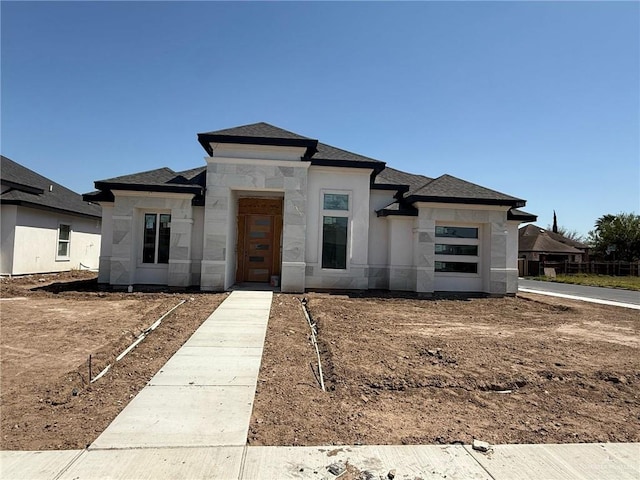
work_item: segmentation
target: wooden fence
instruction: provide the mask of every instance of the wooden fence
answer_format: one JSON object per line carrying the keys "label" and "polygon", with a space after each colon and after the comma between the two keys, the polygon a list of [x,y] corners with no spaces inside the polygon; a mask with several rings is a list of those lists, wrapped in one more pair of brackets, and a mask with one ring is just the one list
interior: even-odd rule
{"label": "wooden fence", "polygon": [[607,275],[616,276],[640,276],[640,262],[568,262],[532,261],[524,259],[518,259],[518,268],[520,276],[538,276],[544,274],[544,268],[554,268],[557,274],[578,274],[582,273],[587,274]]}

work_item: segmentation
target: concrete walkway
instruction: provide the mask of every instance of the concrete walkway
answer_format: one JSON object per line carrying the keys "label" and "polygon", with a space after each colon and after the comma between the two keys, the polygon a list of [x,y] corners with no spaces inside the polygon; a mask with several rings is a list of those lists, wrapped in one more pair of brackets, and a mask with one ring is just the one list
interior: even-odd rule
{"label": "concrete walkway", "polygon": [[489,453],[479,453],[464,445],[386,446],[255,447],[245,446],[272,297],[272,292],[235,291],[225,300],[87,450],[30,452],[0,451],[0,479],[64,480],[95,479],[294,479],[337,479],[335,473],[348,466],[352,473],[366,471],[375,476],[362,478],[388,478],[388,473],[395,470],[395,478],[404,480],[442,478],[451,480],[472,479],[639,479],[640,475],[640,444],[503,445],[495,446]]}

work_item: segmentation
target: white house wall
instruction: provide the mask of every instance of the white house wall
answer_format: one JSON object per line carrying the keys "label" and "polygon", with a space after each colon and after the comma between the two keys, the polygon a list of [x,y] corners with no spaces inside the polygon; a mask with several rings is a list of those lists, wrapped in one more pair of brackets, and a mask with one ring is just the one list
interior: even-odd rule
{"label": "white house wall", "polygon": [[[73,269],[89,268],[94,269],[98,268],[101,241],[100,234],[100,220],[84,217],[18,206],[16,212],[16,222],[14,234],[13,265],[12,273],[17,275],[24,274],[69,271]],[[58,229],[60,224],[67,224],[71,226],[69,249],[69,256],[63,259],[57,258],[58,238]]]}
{"label": "white house wall", "polygon": [[393,200],[393,195],[394,191],[386,190],[371,190],[370,195],[369,218],[368,253],[369,275],[368,288],[373,289],[389,289],[389,223],[386,217],[378,217],[376,212],[390,204]]}
{"label": "white house wall", "polygon": [[388,244],[389,272],[389,289],[401,291],[416,291],[417,272],[414,259],[414,251],[416,247],[416,243],[417,235],[416,231],[417,217],[397,216],[387,216],[389,237]]}
{"label": "white house wall", "polygon": [[102,238],[99,261],[99,266],[98,283],[109,283],[110,279],[110,273],[113,239],[113,203],[105,203],[101,205],[102,213],[101,238]]}
{"label": "white house wall", "polygon": [[1,205],[0,216],[0,233],[1,237],[0,244],[2,247],[0,250],[0,274],[5,275],[13,274],[13,258],[14,250],[15,230],[17,215],[17,205]]}
{"label": "white house wall", "polygon": [[[370,206],[369,198],[371,169],[359,169],[311,166],[309,170],[307,196],[306,272],[306,288],[315,288],[368,289],[368,260]],[[350,196],[348,231],[347,236],[347,270],[323,269],[321,264],[322,252],[322,205],[323,193],[344,193]]]}

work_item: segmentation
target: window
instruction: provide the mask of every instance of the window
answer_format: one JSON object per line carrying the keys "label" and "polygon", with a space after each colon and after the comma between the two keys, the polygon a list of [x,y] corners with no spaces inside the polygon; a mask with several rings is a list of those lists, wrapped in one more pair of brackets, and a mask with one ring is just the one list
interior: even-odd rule
{"label": "window", "polygon": [[347,231],[348,217],[323,216],[323,223],[322,263],[322,268],[335,269],[346,269],[347,245]]}
{"label": "window", "polygon": [[476,274],[478,271],[478,267],[477,263],[467,262],[450,262],[436,261],[435,264],[435,272],[458,273],[472,273]]}
{"label": "window", "polygon": [[145,213],[144,218],[143,249],[142,262],[154,264],[167,264],[169,259],[170,229],[171,215],[167,214]]}
{"label": "window", "polygon": [[349,216],[350,207],[349,194],[335,193],[323,193],[322,241],[322,268],[328,269],[347,270],[347,247]]}
{"label": "window", "polygon": [[459,245],[439,244],[435,244],[435,253],[438,255],[463,255],[478,256],[478,245]]}
{"label": "window", "polygon": [[437,260],[434,267],[435,273],[452,274],[478,274],[480,260],[479,253],[479,228],[475,227],[442,225],[435,226],[435,234],[436,238],[447,239],[435,244],[434,249]]}
{"label": "window", "polygon": [[325,210],[338,210],[349,211],[349,194],[334,194],[324,193],[323,208]]}
{"label": "window", "polygon": [[70,238],[71,226],[67,224],[59,224],[58,233],[57,258],[68,258],[70,253]]}
{"label": "window", "polygon": [[440,226],[436,226],[435,233],[435,237],[462,238],[478,239],[478,228],[466,227]]}

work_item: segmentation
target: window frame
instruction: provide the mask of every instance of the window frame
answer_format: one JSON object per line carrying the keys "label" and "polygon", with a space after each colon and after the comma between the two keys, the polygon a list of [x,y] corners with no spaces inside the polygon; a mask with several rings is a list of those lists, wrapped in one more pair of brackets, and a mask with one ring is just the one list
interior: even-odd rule
{"label": "window frame", "polygon": [[[325,189],[321,189],[320,193],[319,243],[318,247],[319,253],[319,262],[321,270],[328,273],[348,273],[350,270],[351,238],[351,223],[353,207],[353,196],[352,191],[348,190]],[[346,218],[345,260],[345,268],[334,268],[324,266],[324,231],[325,217]],[[347,195],[348,209],[325,209],[325,195]]]}
{"label": "window frame", "polygon": [[[72,224],[70,223],[59,221],[57,229],[56,254],[55,257],[56,261],[70,261],[71,255],[71,246]],[[64,226],[68,227],[68,239],[61,239],[61,227]],[[60,246],[62,243],[66,245],[66,255],[60,255]]]}
{"label": "window frame", "polygon": [[[434,274],[440,276],[464,277],[471,278],[479,278],[482,274],[482,264],[483,260],[482,253],[482,225],[476,224],[460,224],[439,222],[436,226],[436,231],[440,228],[454,228],[475,229],[476,237],[468,236],[457,237],[446,235],[434,235],[435,239],[434,246]],[[438,271],[436,268],[439,263],[446,264],[451,263],[476,264],[476,272],[456,272]],[[451,253],[442,253],[436,252],[436,244],[441,245],[445,245],[453,247],[458,246],[472,246],[476,248],[476,255],[470,255]]]}
{"label": "window frame", "polygon": [[[139,265],[146,268],[150,268],[155,267],[160,268],[164,268],[169,265],[170,257],[171,227],[171,212],[163,211],[152,211],[144,210],[142,213],[142,221],[141,250],[139,260]],[[147,216],[155,216],[155,226],[153,246],[153,262],[145,261],[145,255],[146,246],[145,244],[147,230],[146,226]],[[167,237],[167,244],[166,261],[160,261],[160,241],[162,234],[161,230],[162,218],[164,216],[168,216]]]}

